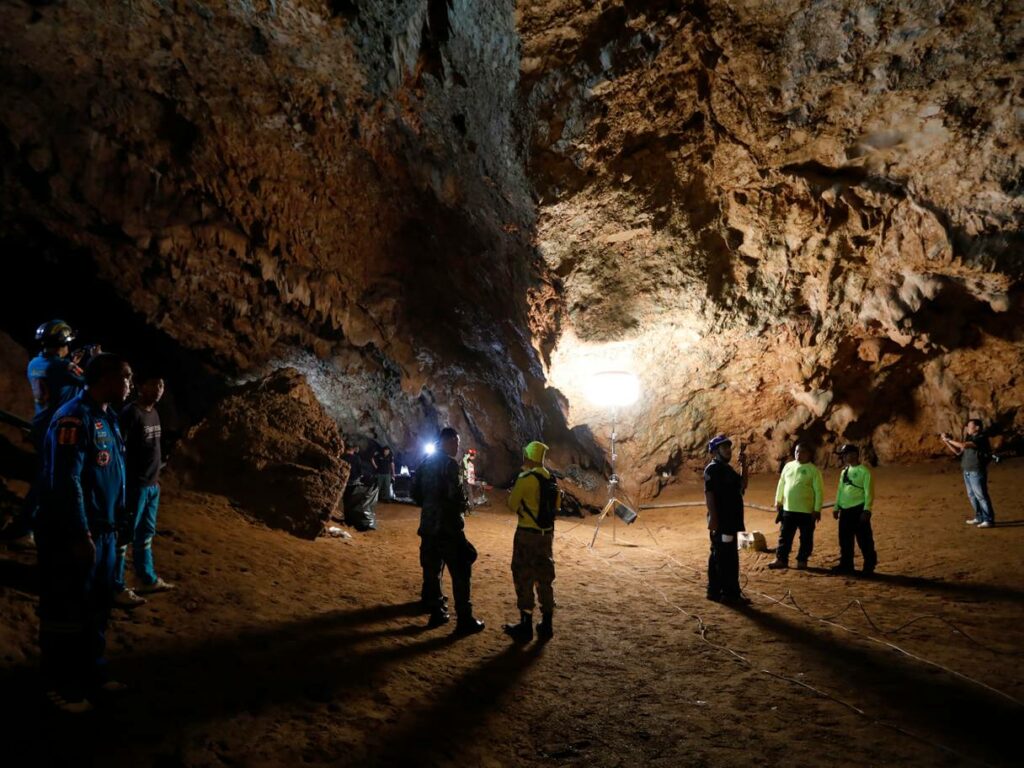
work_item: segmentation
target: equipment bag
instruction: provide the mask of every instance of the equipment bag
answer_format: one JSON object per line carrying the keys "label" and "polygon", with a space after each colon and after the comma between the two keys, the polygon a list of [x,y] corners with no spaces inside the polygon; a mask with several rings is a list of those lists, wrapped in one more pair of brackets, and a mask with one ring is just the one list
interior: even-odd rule
{"label": "equipment bag", "polygon": [[528,512],[538,527],[544,530],[551,529],[554,525],[556,515],[560,507],[561,492],[554,477],[545,477],[541,472],[531,472],[530,474],[537,478],[540,487],[539,500],[539,507],[536,517]]}

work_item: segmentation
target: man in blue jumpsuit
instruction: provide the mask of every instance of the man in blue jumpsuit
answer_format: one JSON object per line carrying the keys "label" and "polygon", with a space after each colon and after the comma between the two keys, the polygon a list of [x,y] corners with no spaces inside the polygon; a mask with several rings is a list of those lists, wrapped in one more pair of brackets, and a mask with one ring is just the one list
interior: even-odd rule
{"label": "man in blue jumpsuit", "polygon": [[43,481],[37,527],[37,537],[40,583],[40,645],[43,671],[52,704],[62,711],[75,714],[92,708],[87,698],[98,690],[115,685],[105,679],[105,636],[112,600],[118,526],[124,523],[126,502],[124,445],[119,430],[116,406],[125,400],[131,387],[131,368],[117,355],[101,354],[90,360],[85,373],[86,390],[55,412],[44,441]]}
{"label": "man in blue jumpsuit", "polygon": [[27,376],[32,393],[35,411],[30,432],[30,439],[37,455],[37,475],[28,494],[19,520],[15,522],[9,534],[13,547],[30,548],[34,546],[33,532],[39,500],[39,475],[43,460],[43,442],[52,417],[56,410],[79,394],[84,386],[83,372],[70,356],[70,343],[75,339],[75,333],[69,325],[61,320],[54,320],[43,324],[36,330],[36,341],[40,343],[41,351],[28,365]]}

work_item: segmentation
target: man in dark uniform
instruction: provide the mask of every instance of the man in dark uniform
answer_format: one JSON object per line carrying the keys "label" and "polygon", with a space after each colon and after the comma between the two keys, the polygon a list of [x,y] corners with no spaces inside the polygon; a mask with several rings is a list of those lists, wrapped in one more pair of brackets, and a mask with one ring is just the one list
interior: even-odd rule
{"label": "man in dark uniform", "polygon": [[35,337],[41,348],[39,354],[31,360],[27,368],[27,376],[34,402],[34,414],[29,436],[36,453],[38,463],[35,480],[27,495],[20,519],[13,525],[10,533],[12,546],[23,548],[34,547],[33,531],[38,504],[39,486],[43,460],[43,442],[53,414],[62,406],[78,395],[85,384],[82,371],[78,365],[79,359],[70,358],[70,345],[76,334],[67,323],[61,320],[53,320],[38,326]]}
{"label": "man in dark uniform", "polygon": [[471,569],[478,553],[466,537],[464,518],[468,505],[456,458],[459,451],[459,435],[452,427],[445,427],[440,434],[440,450],[428,456],[416,470],[412,491],[413,499],[422,507],[418,534],[421,538],[420,558],[423,575],[421,598],[425,607],[430,611],[429,627],[441,626],[449,621],[447,601],[442,592],[441,579],[446,565],[451,577],[457,620],[455,634],[466,635],[484,630],[484,623],[473,616],[471,598]]}
{"label": "man in dark uniform", "polygon": [[382,502],[388,502],[393,500],[393,485],[395,473],[395,461],[391,449],[387,446],[383,446],[376,451],[370,459],[375,470],[379,493],[378,500]]}
{"label": "man in dark uniform", "polygon": [[744,529],[744,507],[743,498],[748,482],[745,454],[740,453],[740,473],[736,472],[730,465],[732,454],[732,441],[724,435],[718,435],[709,442],[708,449],[712,457],[704,472],[705,494],[708,513],[708,526],[711,544],[708,565],[707,599],[731,605],[742,605],[750,602],[741,592],[739,582],[739,561],[736,535]]}
{"label": "man in dark uniform", "polygon": [[40,645],[43,671],[52,704],[63,712],[78,713],[92,709],[87,697],[101,689],[111,689],[119,685],[106,679],[104,668],[105,635],[112,599],[117,527],[126,512],[125,455],[114,405],[124,402],[131,385],[131,369],[121,357],[103,353],[90,360],[85,373],[86,391],[56,411],[44,440],[43,484],[37,529],[40,582]]}

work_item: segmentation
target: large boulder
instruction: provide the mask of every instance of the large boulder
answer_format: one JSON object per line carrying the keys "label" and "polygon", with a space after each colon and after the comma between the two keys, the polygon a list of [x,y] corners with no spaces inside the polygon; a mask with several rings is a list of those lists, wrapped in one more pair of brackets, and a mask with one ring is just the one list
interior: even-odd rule
{"label": "large boulder", "polygon": [[204,421],[191,429],[175,457],[174,466],[183,482],[198,489],[226,495],[268,525],[304,538],[315,538],[340,500],[349,467],[339,459],[344,444],[336,425],[318,401],[304,376],[292,368],[285,368],[240,387],[227,396]]}

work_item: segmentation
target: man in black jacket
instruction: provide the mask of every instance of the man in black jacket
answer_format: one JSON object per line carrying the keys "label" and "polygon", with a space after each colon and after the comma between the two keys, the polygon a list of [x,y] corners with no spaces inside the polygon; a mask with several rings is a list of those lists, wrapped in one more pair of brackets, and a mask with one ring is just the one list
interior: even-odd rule
{"label": "man in black jacket", "polygon": [[459,451],[459,435],[452,427],[445,427],[440,434],[440,450],[427,457],[416,470],[412,490],[413,499],[422,507],[418,534],[421,538],[420,557],[423,573],[422,602],[430,612],[429,627],[441,626],[449,621],[446,599],[442,594],[441,580],[446,565],[451,577],[457,619],[456,634],[467,635],[484,630],[484,623],[473,616],[471,598],[471,572],[477,553],[465,535],[464,515],[468,509],[468,503],[460,477],[459,466],[455,459]]}
{"label": "man in black jacket", "polygon": [[743,497],[747,484],[747,473],[745,457],[741,451],[740,458],[741,471],[737,473],[730,465],[732,454],[732,442],[726,435],[719,435],[710,440],[708,448],[713,459],[704,470],[705,491],[711,547],[708,565],[708,599],[732,605],[742,605],[751,602],[740,592],[739,577],[739,562],[736,537],[739,531],[744,530],[744,510]]}

